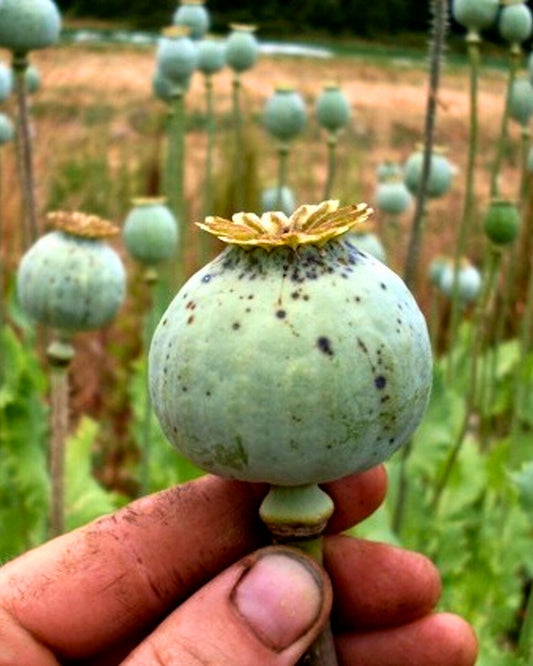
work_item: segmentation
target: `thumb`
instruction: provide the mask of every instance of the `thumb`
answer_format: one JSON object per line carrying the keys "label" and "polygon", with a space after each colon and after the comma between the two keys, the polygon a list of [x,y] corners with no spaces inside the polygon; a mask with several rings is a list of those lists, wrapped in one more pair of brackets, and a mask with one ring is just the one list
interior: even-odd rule
{"label": "thumb", "polygon": [[258,663],[264,666],[293,666],[311,645],[326,623],[331,608],[332,596],[331,585],[324,571],[310,558],[293,548],[274,546],[256,551],[220,574],[197,592],[166,618],[148,638],[123,662],[123,666],[175,666],[189,666],[211,664],[219,666],[247,666]]}

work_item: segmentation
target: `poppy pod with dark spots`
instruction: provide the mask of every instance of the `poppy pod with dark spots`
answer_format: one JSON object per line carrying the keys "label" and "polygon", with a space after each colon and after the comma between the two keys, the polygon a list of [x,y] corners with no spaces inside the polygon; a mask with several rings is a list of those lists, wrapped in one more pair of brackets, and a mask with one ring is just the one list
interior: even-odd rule
{"label": "poppy pod with dark spots", "polygon": [[170,442],[201,468],[228,477],[294,487],[327,481],[369,468],[384,460],[407,441],[421,418],[428,400],[432,375],[431,351],[425,320],[408,288],[394,272],[359,249],[348,233],[371,213],[365,204],[342,207],[330,200],[317,205],[302,205],[289,217],[280,212],[235,214],[232,221],[210,216],[200,227],[227,244],[226,249],[186,282],[161,318],[153,337],[149,357],[149,381],[153,407]]}
{"label": "poppy pod with dark spots", "polygon": [[111,322],[125,296],[125,273],[123,265],[116,251],[104,239],[115,234],[120,230],[112,224],[95,216],[74,212],[59,212],[48,215],[55,229],[42,236],[23,256],[17,274],[17,294],[23,309],[39,323],[70,333],[95,329]]}
{"label": "poppy pod with dark spots", "polygon": [[182,25],[187,26],[190,30],[190,37],[194,40],[199,40],[203,38],[209,28],[210,22],[210,17],[203,0],[182,0],[173,17],[173,23],[176,25]]}

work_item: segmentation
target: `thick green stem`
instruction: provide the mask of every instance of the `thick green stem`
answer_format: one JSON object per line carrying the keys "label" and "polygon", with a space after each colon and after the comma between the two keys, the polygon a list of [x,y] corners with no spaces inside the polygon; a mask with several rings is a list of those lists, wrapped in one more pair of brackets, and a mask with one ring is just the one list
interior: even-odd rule
{"label": "thick green stem", "polygon": [[409,241],[404,273],[404,280],[409,288],[413,291],[416,281],[423,235],[425,206],[430,168],[430,162],[433,149],[438,93],[440,81],[441,64],[446,40],[448,4],[448,0],[432,0],[431,7],[433,14],[433,22],[432,39],[430,51],[430,68],[429,85],[425,118],[423,159],[421,175]]}
{"label": "thick green stem", "polygon": [[508,141],[508,133],[509,115],[511,96],[521,55],[521,51],[519,45],[512,45],[510,52],[510,60],[506,95],[503,114],[502,113],[500,132],[496,147],[496,153],[491,172],[490,187],[490,197],[494,198],[500,195],[499,179],[504,155]]}
{"label": "thick green stem", "polygon": [[[516,378],[513,405],[513,410],[510,429],[511,439],[510,463],[515,466],[520,460],[519,451],[516,440],[521,431],[523,411],[525,400],[527,393],[530,388],[525,373],[526,368],[521,367]],[[533,329],[533,266],[530,265],[529,278],[527,287],[525,307],[521,323],[520,334],[520,358],[524,359],[531,350]],[[530,607],[530,614],[533,609]],[[531,638],[533,641],[533,634]]]}
{"label": "thick green stem", "polygon": [[485,334],[486,327],[489,317],[489,305],[492,296],[501,259],[501,252],[496,248],[492,248],[485,277],[482,294],[478,305],[472,331],[472,341],[470,351],[470,368],[469,381],[465,401],[463,421],[451,449],[442,474],[436,485],[431,505],[431,510],[436,511],[465,441],[473,412],[475,408],[479,389],[478,382],[479,359]]}
{"label": "thick green stem", "polygon": [[33,156],[28,103],[28,96],[25,76],[29,63],[26,53],[15,53],[13,57],[12,66],[15,77],[16,94],[18,111],[18,120],[17,143],[19,158],[23,207],[23,236],[25,249],[35,242],[39,234],[35,196],[35,189],[33,161]]}
{"label": "thick green stem", "polygon": [[243,210],[244,205],[243,172],[243,136],[241,107],[240,95],[241,97],[241,82],[239,74],[235,72],[232,83],[233,114],[234,134],[234,172],[235,186],[234,190],[235,194],[234,207],[236,212]]}
{"label": "thick green stem", "polygon": [[[213,81],[211,75],[205,75],[206,104],[206,120],[207,138],[204,187],[203,217],[214,214],[213,179],[213,157],[215,138],[215,119],[213,93]],[[200,234],[200,260],[203,266],[208,261],[211,255],[212,247],[211,238],[209,234]]]}
{"label": "thick green stem", "polygon": [[324,193],[324,200],[330,199],[336,172],[336,151],[338,143],[338,138],[336,133],[330,131],[327,142],[328,152],[328,163],[327,176]]}
{"label": "thick green stem", "polygon": [[6,272],[4,267],[7,256],[4,245],[4,230],[2,208],[3,201],[2,182],[2,163],[1,165],[2,152],[0,148],[0,386],[4,376],[4,355],[3,332],[4,324],[6,320],[5,304],[6,300],[5,298],[6,288],[5,282]]}
{"label": "thick green stem", "polygon": [[170,208],[174,214],[180,227],[180,233],[176,261],[177,284],[181,286],[185,273],[185,249],[187,245],[187,229],[185,209],[184,188],[185,131],[185,115],[184,92],[176,90],[170,103],[168,129],[168,142],[166,172],[166,194]]}
{"label": "thick green stem", "polygon": [[276,194],[275,204],[274,208],[277,210],[282,210],[283,190],[287,182],[287,172],[288,162],[289,146],[285,143],[281,143],[278,148],[278,174]]}
{"label": "thick green stem", "polygon": [[65,528],[64,480],[65,445],[68,436],[69,414],[69,367],[75,352],[66,338],[60,338],[49,346],[47,350],[47,355],[51,368],[50,376],[51,386],[51,435],[49,455],[49,469],[52,491],[49,530],[50,538],[55,537],[63,533]]}
{"label": "thick green stem", "polygon": [[[289,487],[272,486],[260,508],[260,516],[272,535],[274,542],[292,546],[302,550],[322,564],[322,534],[334,508],[331,498],[314,483],[306,486]],[[338,666],[333,636],[329,624],[299,662],[299,666]]]}
{"label": "thick green stem", "polygon": [[530,663],[533,653],[533,586],[531,586],[528,597],[523,620],[520,630],[518,642],[518,657],[523,659],[525,664]]}
{"label": "thick green stem", "polygon": [[[151,442],[153,418],[152,407],[147,376],[145,382],[144,410],[140,454],[139,496],[143,496],[149,493],[150,479]],[[145,358],[148,352],[151,340],[158,318],[154,295],[155,287],[158,281],[158,274],[156,268],[148,268],[144,279],[150,293],[149,304],[145,320],[144,340],[143,341]]]}
{"label": "thick green stem", "polygon": [[[467,162],[464,205],[454,253],[454,275],[451,296],[451,308],[449,332],[448,349],[452,351],[456,338],[461,306],[459,296],[459,267],[461,259],[465,251],[466,241],[475,216],[475,199],[474,178],[478,145],[478,89],[479,67],[479,38],[470,32],[468,36],[468,52],[470,67],[470,111],[469,144]],[[453,354],[448,353],[447,379],[450,383],[453,379]]]}

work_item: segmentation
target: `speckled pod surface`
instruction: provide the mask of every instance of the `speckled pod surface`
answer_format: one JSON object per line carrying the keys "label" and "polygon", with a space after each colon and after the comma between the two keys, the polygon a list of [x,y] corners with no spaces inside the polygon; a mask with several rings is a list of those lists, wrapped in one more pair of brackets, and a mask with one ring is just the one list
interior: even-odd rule
{"label": "speckled pod surface", "polygon": [[70,332],[90,330],[108,324],[115,315],[124,298],[125,292],[125,272],[118,254],[109,246],[98,239],[82,238],[57,230],[45,234],[28,250],[21,260],[17,276],[17,293],[22,306],[27,313],[39,323]]}
{"label": "speckled pod surface", "polygon": [[153,406],[167,437],[181,452],[205,470],[227,477],[286,485],[323,482],[369,468],[389,457],[409,438],[423,414],[429,396],[432,373],[431,351],[425,320],[408,288],[394,272],[357,248],[353,240],[346,235],[320,246],[306,245],[294,250],[288,247],[246,249],[232,245],[188,280],[173,300],[156,328],[149,355],[149,381]]}
{"label": "speckled pod surface", "polygon": [[48,47],[58,41],[61,27],[61,20],[59,12],[53,0],[4,0],[0,5],[0,46],[15,52],[25,53],[34,50]]}

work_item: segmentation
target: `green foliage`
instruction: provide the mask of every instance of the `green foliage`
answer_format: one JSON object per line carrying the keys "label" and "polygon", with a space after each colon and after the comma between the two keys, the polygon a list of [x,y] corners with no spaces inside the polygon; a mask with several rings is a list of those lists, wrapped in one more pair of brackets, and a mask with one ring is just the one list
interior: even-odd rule
{"label": "green foliage", "polygon": [[0,525],[0,561],[4,561],[35,545],[44,539],[46,532],[46,521],[49,492],[49,480],[46,471],[46,452],[44,444],[47,432],[47,408],[43,399],[47,386],[46,380],[33,347],[28,341],[21,340],[11,328],[6,327],[0,331],[4,362],[3,371],[3,380],[0,386]]}
{"label": "green foliage", "polygon": [[[150,407],[150,419],[149,428],[146,427],[146,401],[150,399],[147,394],[147,359],[143,356],[134,363],[130,386],[130,395],[132,410],[131,431],[140,453],[144,449],[148,456],[149,464],[148,476],[149,482],[148,492],[153,492],[167,488],[175,484],[187,481],[204,474],[171,446],[161,430],[158,422]],[[148,443],[146,443],[146,436],[148,436]]]}
{"label": "green foliage", "polygon": [[82,417],[76,431],[68,440],[66,446],[65,477],[66,492],[65,497],[66,527],[70,530],[83,525],[98,517],[111,512],[126,503],[126,499],[119,494],[107,491],[97,482],[92,473],[92,460],[91,455],[98,432],[98,426],[96,422],[87,417]]}

